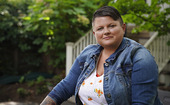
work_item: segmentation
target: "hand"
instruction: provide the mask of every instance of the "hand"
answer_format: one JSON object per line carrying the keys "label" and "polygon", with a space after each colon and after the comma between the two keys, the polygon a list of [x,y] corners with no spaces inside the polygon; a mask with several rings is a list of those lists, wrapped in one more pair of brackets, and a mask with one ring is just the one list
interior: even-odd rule
{"label": "hand", "polygon": [[57,105],[48,95],[42,102],[40,105]]}

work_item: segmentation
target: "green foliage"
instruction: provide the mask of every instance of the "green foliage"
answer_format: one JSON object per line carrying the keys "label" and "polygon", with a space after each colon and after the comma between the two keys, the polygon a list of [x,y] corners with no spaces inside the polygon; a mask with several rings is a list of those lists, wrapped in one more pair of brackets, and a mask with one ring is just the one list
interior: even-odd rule
{"label": "green foliage", "polygon": [[47,85],[43,85],[39,87],[36,89],[36,94],[39,95],[40,95],[49,91],[47,87]]}
{"label": "green foliage", "polygon": [[59,83],[61,79],[61,76],[59,75],[55,75],[53,78],[53,80],[56,82],[54,83]]}
{"label": "green foliage", "polygon": [[46,79],[42,76],[38,76],[36,79],[36,80],[27,81],[27,85],[30,87],[34,85],[38,85],[44,83],[42,84],[46,84],[49,83],[45,81]]}
{"label": "green foliage", "polygon": [[19,74],[19,72],[24,73],[26,69],[33,69],[31,68],[37,69],[40,63],[40,59],[38,54],[37,53],[33,53],[31,52],[36,52],[36,48],[37,50],[38,46],[33,46],[32,41],[35,37],[30,34],[31,33],[26,33],[24,24],[23,23],[24,20],[21,18],[24,17],[27,13],[27,8],[31,0],[0,0],[0,22],[1,20],[0,29],[1,33],[0,38],[0,45],[1,43],[0,50],[0,59],[1,57],[0,66],[0,73],[3,74]]}
{"label": "green foliage", "polygon": [[[35,80],[25,81],[26,83],[21,82],[24,84],[27,84],[25,85],[21,85],[25,87],[21,87],[17,89],[17,94],[18,92],[19,96],[24,98],[28,96],[29,95],[34,95],[32,94],[37,95],[41,95],[45,93],[47,93],[51,90],[48,90],[56,85],[56,83],[58,83],[63,78],[62,75],[64,74],[60,73],[62,74],[56,75],[54,77],[50,79],[46,79],[42,76],[37,77]],[[24,79],[24,75],[20,80],[22,81]]]}
{"label": "green foliage", "polygon": [[30,0],[26,1],[27,0],[1,0],[0,3],[0,19],[1,23],[0,28],[1,33],[0,42],[3,42],[4,40],[8,40],[12,42],[10,43],[15,45],[18,44],[22,47],[25,49],[20,48],[23,50],[26,50],[30,48],[28,47],[29,48],[23,47],[23,46],[27,46],[26,43],[22,46],[22,44],[23,44],[22,39],[26,36],[22,35],[24,31],[23,26],[23,20],[20,18],[26,14],[28,4]]}
{"label": "green foliage", "polygon": [[137,27],[131,31],[134,33],[136,33],[144,30],[153,31],[158,31],[159,35],[167,35],[170,31],[169,32],[170,26],[170,17],[168,16],[170,13],[170,8],[164,8],[164,5],[165,3],[169,5],[170,4],[169,0],[151,0],[151,4],[149,6],[146,2],[145,4],[145,0],[125,0],[117,0],[117,2],[110,1],[109,5],[116,7],[120,12],[123,16],[125,23],[132,23],[136,24]]}
{"label": "green foliage", "polygon": [[25,79],[24,75],[23,77],[22,75],[19,81],[19,83],[23,83]]}
{"label": "green foliage", "polygon": [[26,89],[22,88],[18,88],[17,91],[17,92],[19,95],[19,96],[23,98],[30,94]]}
{"label": "green foliage", "polygon": [[11,74],[16,75],[25,73],[29,71],[39,70],[43,64],[43,57],[44,55],[49,57],[48,63],[52,68],[50,72],[56,68],[65,68],[65,42],[71,41],[74,42],[88,31],[91,27],[91,21],[92,15],[95,10],[101,6],[106,5],[110,0],[95,0],[91,1],[87,0],[0,0],[0,22],[1,20],[0,29],[1,33],[0,40],[0,44],[3,46],[0,46],[0,58],[2,58],[0,61],[0,74]]}
{"label": "green foliage", "polygon": [[27,83],[28,87],[32,87],[35,83],[35,81],[33,80],[31,81],[27,81]]}
{"label": "green foliage", "polygon": [[36,83],[38,84],[44,81],[46,79],[42,76],[39,76],[37,79]]}
{"label": "green foliage", "polygon": [[25,20],[24,24],[25,24],[27,32],[30,32],[36,36],[40,36],[33,41],[33,44],[38,45],[40,45],[40,48],[38,50],[39,53],[45,53],[50,54],[51,58],[49,64],[54,66],[55,67],[64,67],[65,57],[65,43],[69,41],[75,41],[91,28],[91,24],[90,23],[92,17],[92,13],[100,6],[98,4],[102,5],[105,1],[101,2],[98,0],[91,1],[85,0],[33,0],[32,4],[29,7],[29,13],[27,16],[23,17],[23,20]]}

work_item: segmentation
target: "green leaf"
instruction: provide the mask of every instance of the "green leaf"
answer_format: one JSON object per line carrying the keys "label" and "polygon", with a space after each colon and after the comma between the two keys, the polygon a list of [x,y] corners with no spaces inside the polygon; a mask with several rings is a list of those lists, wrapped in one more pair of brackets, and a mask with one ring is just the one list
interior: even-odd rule
{"label": "green leaf", "polygon": [[39,25],[40,24],[36,24],[36,25],[32,27],[33,32],[34,31],[38,29]]}
{"label": "green leaf", "polygon": [[34,40],[33,43],[33,44],[38,45],[42,43],[43,41],[43,39],[42,38],[38,38]]}
{"label": "green leaf", "polygon": [[48,20],[46,21],[50,20],[50,17],[42,17],[38,19],[41,20]]}
{"label": "green leaf", "polygon": [[45,41],[44,42],[41,48],[40,48],[38,52],[40,53],[45,52],[47,51],[49,46],[51,46],[51,42],[47,40]]}
{"label": "green leaf", "polygon": [[19,46],[22,51],[30,50],[31,49],[31,45],[30,47],[27,43],[20,43]]}
{"label": "green leaf", "polygon": [[31,20],[31,17],[27,16],[28,17],[23,17],[23,20]]}
{"label": "green leaf", "polygon": [[24,75],[23,77],[22,75],[20,79],[19,78],[19,83],[23,83],[25,79]]}
{"label": "green leaf", "polygon": [[77,12],[79,14],[85,14],[85,12],[83,8],[73,8],[75,12]]}

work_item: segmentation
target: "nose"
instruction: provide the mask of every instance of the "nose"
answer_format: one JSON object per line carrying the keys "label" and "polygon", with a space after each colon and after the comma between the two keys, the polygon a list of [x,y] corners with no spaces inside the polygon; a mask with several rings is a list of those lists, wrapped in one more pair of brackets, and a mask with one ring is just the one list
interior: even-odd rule
{"label": "nose", "polygon": [[106,35],[110,34],[110,30],[108,28],[104,28],[104,35]]}

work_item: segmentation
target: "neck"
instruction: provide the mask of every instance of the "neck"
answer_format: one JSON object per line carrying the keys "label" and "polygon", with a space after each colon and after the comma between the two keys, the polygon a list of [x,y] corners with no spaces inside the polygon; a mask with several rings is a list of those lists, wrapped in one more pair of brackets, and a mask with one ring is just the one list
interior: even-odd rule
{"label": "neck", "polygon": [[106,57],[104,58],[109,58],[111,54],[112,55],[116,50],[117,49],[110,49],[112,48],[108,49],[110,48],[104,48],[102,53],[104,53],[102,55]]}
{"label": "neck", "polygon": [[118,43],[116,44],[118,45],[110,46],[104,46],[103,49],[104,47],[103,51],[103,55],[108,56],[106,57],[110,57],[110,55],[111,55],[117,50],[121,43],[122,42]]}

